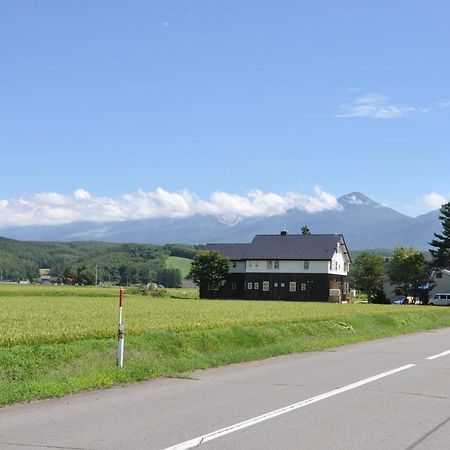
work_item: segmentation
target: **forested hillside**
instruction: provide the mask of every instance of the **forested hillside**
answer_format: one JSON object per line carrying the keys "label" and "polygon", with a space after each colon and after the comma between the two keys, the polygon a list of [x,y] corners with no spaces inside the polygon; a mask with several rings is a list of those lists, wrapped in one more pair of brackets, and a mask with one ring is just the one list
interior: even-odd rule
{"label": "forested hillside", "polygon": [[157,280],[159,272],[165,269],[168,256],[175,256],[187,258],[192,258],[196,252],[195,246],[171,244],[162,246],[142,244],[119,244],[100,242],[81,242],[65,243],[43,242],[26,242],[0,238],[0,273],[2,280],[18,281],[24,279],[33,280],[39,278],[39,268],[48,268],[52,277],[63,280],[69,278],[75,279],[90,285],[95,278],[96,270],[99,281],[124,283],[144,283]]}

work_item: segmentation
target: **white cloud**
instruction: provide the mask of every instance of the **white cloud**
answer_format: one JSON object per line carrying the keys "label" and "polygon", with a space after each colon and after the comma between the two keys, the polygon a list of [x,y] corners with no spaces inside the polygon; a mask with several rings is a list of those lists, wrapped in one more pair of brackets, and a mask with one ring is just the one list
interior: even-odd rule
{"label": "white cloud", "polygon": [[448,202],[448,199],[444,196],[438,193],[427,193],[429,194],[425,194],[422,198],[422,202],[425,206],[430,207],[434,209],[439,209],[443,204]]}
{"label": "white cloud", "polygon": [[438,107],[443,108],[449,108],[450,106],[450,99],[446,98],[441,100],[437,103],[437,105]]}
{"label": "white cloud", "polygon": [[426,108],[417,107],[406,105],[393,104],[389,96],[376,93],[369,93],[367,94],[361,95],[349,103],[342,105],[339,112],[335,115],[336,117],[347,118],[355,117],[364,118],[389,119],[402,117],[415,112],[428,112]]}
{"label": "white cloud", "polygon": [[83,189],[78,189],[70,196],[49,192],[24,195],[17,199],[0,199],[0,227],[24,225],[64,224],[79,221],[90,221],[99,222],[154,218],[180,218],[200,214],[214,216],[224,221],[237,222],[243,218],[259,216],[264,217],[280,214],[294,208],[312,213],[327,210],[337,210],[342,209],[336,197],[317,186],[313,195],[291,192],[284,195],[270,192],[266,193],[258,189],[253,190],[244,195],[222,192],[213,192],[207,200],[200,199],[196,194],[186,190],[175,192],[170,192],[158,186],[157,190],[146,192],[141,190],[134,194],[126,194],[118,198],[95,197]]}
{"label": "white cloud", "polygon": [[90,200],[91,198],[91,194],[87,191],[83,189],[78,189],[74,192],[73,197],[77,200]]}

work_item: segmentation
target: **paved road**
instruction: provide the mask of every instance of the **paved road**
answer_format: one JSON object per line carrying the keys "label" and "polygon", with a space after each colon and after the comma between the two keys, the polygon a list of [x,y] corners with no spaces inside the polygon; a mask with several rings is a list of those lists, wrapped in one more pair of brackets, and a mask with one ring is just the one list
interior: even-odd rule
{"label": "paved road", "polygon": [[0,450],[47,449],[145,449],[192,448],[198,445],[206,449],[373,449],[450,449],[450,328],[342,347],[327,351],[294,355],[193,373],[191,379],[161,379],[144,383],[0,409]]}

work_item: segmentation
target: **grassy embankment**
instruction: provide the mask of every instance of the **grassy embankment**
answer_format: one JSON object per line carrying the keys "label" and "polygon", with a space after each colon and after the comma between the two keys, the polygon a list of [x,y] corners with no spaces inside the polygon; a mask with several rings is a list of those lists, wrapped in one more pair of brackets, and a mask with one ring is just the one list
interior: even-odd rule
{"label": "grassy embankment", "polygon": [[190,272],[192,260],[191,259],[173,256],[169,256],[166,261],[166,267],[169,268],[175,268],[180,270],[182,278],[184,279],[188,274]]}
{"label": "grassy embankment", "polygon": [[124,301],[124,322],[126,327],[125,350],[125,367],[122,371],[115,366],[118,288],[0,286],[0,405],[40,398],[58,396],[83,390],[148,379],[158,376],[172,376],[196,369],[296,352],[316,350],[364,340],[441,327],[450,326],[450,308],[412,306],[234,301],[199,301],[188,297],[196,294],[186,290],[167,291],[167,295],[187,298],[156,298],[126,294]]}

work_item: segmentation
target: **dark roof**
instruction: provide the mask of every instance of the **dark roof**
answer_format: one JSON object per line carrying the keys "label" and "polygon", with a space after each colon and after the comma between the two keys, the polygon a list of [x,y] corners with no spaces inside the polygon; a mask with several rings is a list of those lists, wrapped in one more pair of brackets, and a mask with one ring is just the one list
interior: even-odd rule
{"label": "dark roof", "polygon": [[307,235],[299,234],[292,235],[286,234],[281,234],[277,235],[256,235],[250,244],[207,244],[207,250],[215,250],[233,260],[262,260],[266,259],[281,260],[331,260],[336,250],[337,244],[341,241],[345,246],[345,242],[341,234],[311,234]]}
{"label": "dark roof", "polygon": [[206,250],[211,251],[216,251],[232,260],[239,260],[244,259],[244,255],[245,251],[251,244],[228,244],[212,243],[206,245]]}

